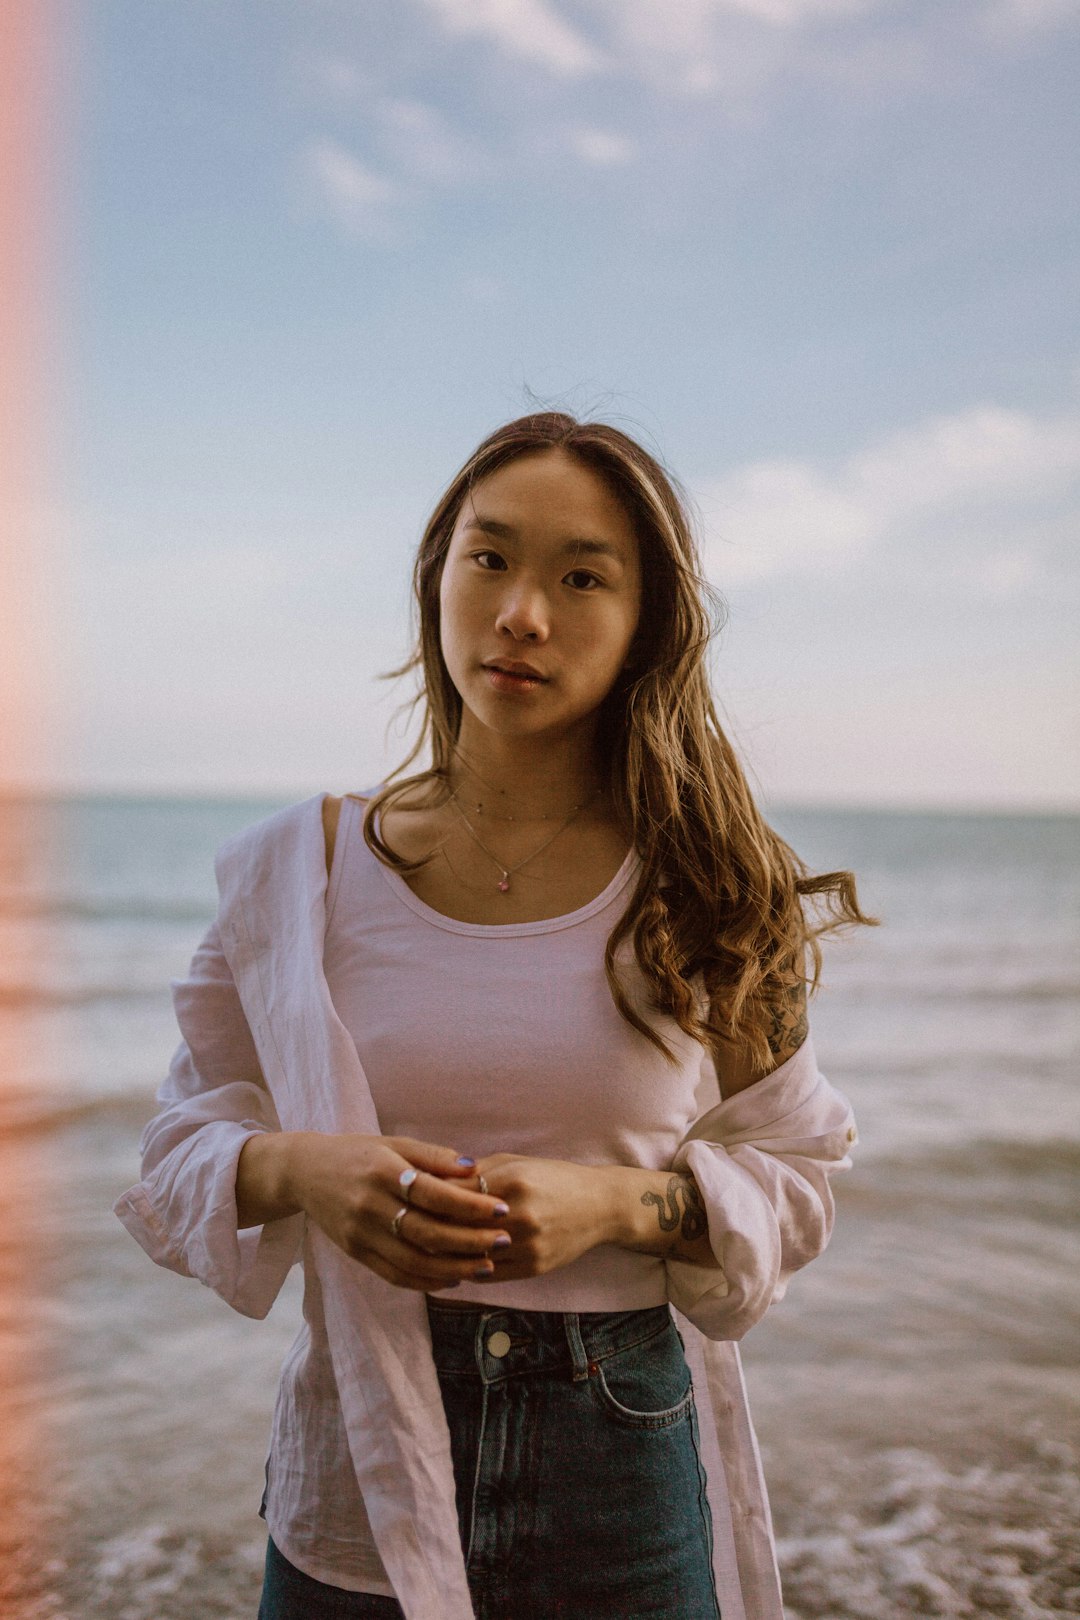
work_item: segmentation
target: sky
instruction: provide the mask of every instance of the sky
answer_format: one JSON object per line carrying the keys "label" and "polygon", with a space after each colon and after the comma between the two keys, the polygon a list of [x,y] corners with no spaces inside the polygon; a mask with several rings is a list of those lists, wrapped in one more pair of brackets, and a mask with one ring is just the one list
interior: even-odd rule
{"label": "sky", "polygon": [[614,422],[657,452],[691,495],[706,568],[729,610],[711,659],[718,704],[764,801],[794,805],[1080,809],[1080,232],[1078,226],[1080,7],[1069,0],[190,0],[57,0],[60,164],[53,276],[57,349],[49,487],[38,513],[54,640],[40,717],[51,747],[12,766],[13,779],[81,791],[306,794],[369,787],[405,756],[408,683],[380,680],[410,648],[409,566],[427,514],[473,446],[503,419],[550,406]]}

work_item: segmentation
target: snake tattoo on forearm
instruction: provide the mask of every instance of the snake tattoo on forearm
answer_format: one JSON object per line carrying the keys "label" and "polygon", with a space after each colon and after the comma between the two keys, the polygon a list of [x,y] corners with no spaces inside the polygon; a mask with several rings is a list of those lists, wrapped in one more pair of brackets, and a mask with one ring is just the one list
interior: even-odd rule
{"label": "snake tattoo on forearm", "polygon": [[[678,1227],[683,1240],[690,1243],[708,1233],[708,1221],[704,1202],[696,1183],[691,1177],[672,1175],[668,1182],[665,1197],[651,1190],[641,1195],[642,1204],[656,1206],[659,1225],[662,1231],[671,1231]],[[684,1206],[680,1214],[678,1198],[681,1193]]]}

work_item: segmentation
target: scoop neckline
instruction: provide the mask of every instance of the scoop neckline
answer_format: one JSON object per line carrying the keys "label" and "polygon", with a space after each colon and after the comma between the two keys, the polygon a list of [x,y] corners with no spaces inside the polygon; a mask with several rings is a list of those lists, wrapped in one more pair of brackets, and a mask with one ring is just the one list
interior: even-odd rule
{"label": "scoop neckline", "polygon": [[[434,926],[449,932],[474,936],[504,938],[554,932],[580,924],[604,909],[628,883],[639,862],[636,849],[631,846],[615,874],[599,894],[574,911],[538,921],[497,924],[470,923],[446,915],[419,898],[400,875],[381,861],[369,850],[387,884],[405,906],[416,915]],[[363,814],[363,807],[356,797],[351,798],[358,812]],[[381,832],[381,817],[376,816],[376,831]]]}

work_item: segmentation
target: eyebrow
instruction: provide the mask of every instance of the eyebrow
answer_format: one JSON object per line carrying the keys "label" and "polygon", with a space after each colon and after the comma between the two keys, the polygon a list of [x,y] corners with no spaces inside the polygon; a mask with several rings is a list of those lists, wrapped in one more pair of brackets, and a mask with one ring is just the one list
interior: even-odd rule
{"label": "eyebrow", "polygon": [[[611,542],[587,536],[568,539],[560,549],[559,555],[582,555],[605,556],[623,565],[625,560],[622,550]],[[491,519],[472,517],[465,522],[464,528],[478,529],[498,539],[516,539],[518,532],[513,526]]]}

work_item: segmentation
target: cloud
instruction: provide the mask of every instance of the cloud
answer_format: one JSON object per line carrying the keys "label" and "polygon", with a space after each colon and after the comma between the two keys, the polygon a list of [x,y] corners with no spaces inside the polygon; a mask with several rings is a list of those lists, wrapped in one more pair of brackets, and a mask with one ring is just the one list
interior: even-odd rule
{"label": "cloud", "polygon": [[389,97],[378,104],[377,111],[383,145],[396,165],[419,179],[440,184],[454,183],[475,177],[487,167],[487,157],[479,146],[458,133],[438,110],[418,100]]}
{"label": "cloud", "polygon": [[338,142],[328,139],[309,142],[302,155],[303,168],[321,200],[341,223],[362,234],[384,237],[391,231],[386,207],[396,198],[397,189],[393,183],[370,168]]}
{"label": "cloud", "polygon": [[[572,21],[567,0],[413,0],[443,33],[484,44],[509,62],[539,67],[558,80],[571,81],[598,74],[639,83],[664,96],[712,99],[737,121],[756,114],[771,87],[800,80],[863,99],[875,97],[882,88],[940,82],[941,64],[955,48],[958,33],[1004,50],[1020,36],[1080,21],[1076,0],[965,0],[961,7],[921,10],[909,0],[577,0]],[[326,54],[309,61],[306,75],[322,96],[339,105],[368,106],[378,91],[369,68]],[[623,161],[622,157],[592,158],[581,152],[586,161]]]}
{"label": "cloud", "polygon": [[974,42],[990,38],[1005,49],[1017,36],[1080,21],[1076,0],[966,0],[962,6],[921,9],[904,0],[590,0],[613,69],[668,95],[709,96],[738,118],[757,108],[765,91],[779,78],[811,81],[865,97],[891,85],[941,81],[942,62],[952,58],[958,31],[967,31]]}
{"label": "cloud", "polygon": [[714,98],[736,115],[757,104],[764,89],[786,64],[816,75],[831,62],[831,53],[852,50],[860,34],[848,27],[840,39],[833,39],[837,23],[854,23],[885,9],[890,0],[678,0],[592,0],[608,39],[610,54],[618,69],[664,94]]}
{"label": "cloud", "polygon": [[617,165],[628,161],[637,153],[636,143],[629,138],[616,132],[590,127],[578,126],[568,131],[567,139],[572,150],[586,162],[601,167]]}
{"label": "cloud", "polygon": [[373,108],[373,138],[380,149],[381,165],[377,169],[334,138],[312,139],[303,150],[297,166],[308,198],[313,194],[322,209],[353,234],[384,243],[397,243],[409,217],[409,208],[421,202],[431,186],[460,185],[488,171],[491,161],[484,149],[455,131],[441,113],[419,100],[403,98],[382,98]]}
{"label": "cloud", "polygon": [[687,54],[707,49],[731,37],[731,26],[747,23],[775,31],[794,31],[820,24],[862,17],[884,10],[891,0],[682,0],[678,6],[667,0],[597,0],[614,30],[626,40]]}
{"label": "cloud", "polygon": [[376,86],[373,76],[356,62],[341,55],[316,54],[296,56],[296,74],[307,95],[323,104],[337,105],[350,109],[375,94]]}
{"label": "cloud", "polygon": [[421,0],[448,32],[465,36],[476,36],[494,44],[508,55],[539,64],[560,77],[575,77],[601,69],[604,64],[600,53],[587,39],[562,18],[547,0]]}
{"label": "cloud", "polygon": [[711,575],[725,584],[764,577],[784,571],[803,569],[845,559],[864,550],[874,532],[874,518],[850,480],[830,476],[802,461],[770,460],[753,463],[701,488],[697,495],[707,523],[707,568]]}
{"label": "cloud", "polygon": [[[728,16],[745,16],[769,26],[784,28],[798,27],[821,20],[830,20],[863,14],[880,8],[883,0],[715,0],[702,8],[717,18]],[[662,0],[639,0],[639,3],[653,4],[657,10],[662,9]]]}
{"label": "cloud", "polygon": [[987,23],[992,32],[1004,36],[1056,26],[1060,23],[1071,23],[1075,26],[1079,18],[1075,0],[989,0],[984,9]]}
{"label": "cloud", "polygon": [[[786,459],[756,461],[697,486],[705,528],[705,558],[708,574],[725,588],[783,575],[831,575],[879,552],[891,556],[894,547],[917,554],[940,580],[962,576],[990,596],[1014,595],[1045,577],[1045,553],[1062,550],[1062,534],[1080,515],[1080,416],[1039,417],[984,404],[956,415],[935,417],[872,444],[845,459],[832,462]],[[1063,522],[1059,509],[1064,501],[1071,514]]]}

